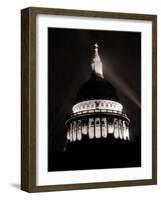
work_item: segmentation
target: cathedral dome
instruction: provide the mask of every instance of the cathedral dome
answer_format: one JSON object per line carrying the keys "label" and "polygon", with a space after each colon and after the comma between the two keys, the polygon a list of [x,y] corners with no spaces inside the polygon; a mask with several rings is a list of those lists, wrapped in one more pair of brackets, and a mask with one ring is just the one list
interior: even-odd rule
{"label": "cathedral dome", "polygon": [[110,100],[119,102],[119,97],[118,99],[117,93],[113,86],[106,80],[103,78],[99,76],[94,73],[93,72],[89,80],[86,81],[79,90],[75,100],[75,103],[78,103],[83,101],[95,99],[99,99]]}
{"label": "cathedral dome", "polygon": [[74,142],[76,144],[82,140],[82,142],[86,141],[90,143],[90,140],[106,139],[106,137],[108,141],[110,135],[116,139],[129,140],[129,122],[130,122],[125,113],[123,113],[123,107],[119,100],[117,93],[114,87],[104,78],[103,71],[103,67],[98,51],[98,46],[99,45],[95,44],[95,55],[92,64],[92,71],[91,76],[80,88],[76,96],[74,104],[72,108],[72,113],[67,119],[65,123],[67,128],[67,140],[70,144]]}

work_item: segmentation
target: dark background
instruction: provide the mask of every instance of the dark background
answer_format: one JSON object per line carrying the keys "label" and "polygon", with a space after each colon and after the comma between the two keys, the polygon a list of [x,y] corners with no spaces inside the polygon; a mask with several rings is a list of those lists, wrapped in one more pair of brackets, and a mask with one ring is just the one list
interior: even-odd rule
{"label": "dark background", "polygon": [[[97,42],[99,46],[99,52],[103,65],[104,76],[117,90],[120,100],[124,107],[124,110],[130,119],[131,120],[130,127],[130,133],[133,140],[141,135],[141,33],[133,32],[105,31],[93,30],[49,28],[48,31],[48,152],[58,151],[63,149],[66,137],[65,121],[67,117],[72,111],[72,107],[77,93],[81,85],[88,80],[92,71],[91,67],[91,63],[94,56],[94,44]],[[49,161],[54,157],[49,156]]]}

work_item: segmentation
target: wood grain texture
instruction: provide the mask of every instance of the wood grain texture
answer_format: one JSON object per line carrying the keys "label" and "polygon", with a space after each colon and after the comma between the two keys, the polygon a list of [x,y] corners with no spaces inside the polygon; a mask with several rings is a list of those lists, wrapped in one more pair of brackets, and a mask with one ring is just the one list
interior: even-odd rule
{"label": "wood grain texture", "polygon": [[32,191],[36,184],[36,40],[35,33],[36,27],[35,23],[36,17],[32,14],[30,9],[26,9],[21,12],[21,188],[26,191]]}
{"label": "wood grain texture", "polygon": [[28,150],[29,148],[29,141],[28,137],[29,129],[29,108],[28,110],[29,104],[28,100],[29,92],[29,78],[28,80],[29,74],[29,67],[28,69],[29,63],[29,47],[28,43],[29,33],[29,13],[24,11],[21,14],[21,187],[22,189],[28,191],[27,187],[29,186],[29,154]]}
{"label": "wood grain texture", "polygon": [[[28,192],[39,192],[52,191],[65,190],[88,189],[114,187],[132,186],[139,185],[151,185],[157,183],[157,16],[155,15],[134,14],[124,13],[100,12],[92,11],[70,10],[59,9],[45,8],[39,8],[31,7],[22,10],[21,13],[21,189]],[[40,186],[36,186],[36,17],[38,14],[59,15],[69,16],[92,17],[97,17],[104,18],[144,20],[148,20],[152,21],[152,63],[153,67],[152,72],[152,86],[153,90],[152,109],[153,107],[152,116],[152,173],[152,179],[146,180],[138,180],[110,182],[94,183],[74,184],[60,185]]]}

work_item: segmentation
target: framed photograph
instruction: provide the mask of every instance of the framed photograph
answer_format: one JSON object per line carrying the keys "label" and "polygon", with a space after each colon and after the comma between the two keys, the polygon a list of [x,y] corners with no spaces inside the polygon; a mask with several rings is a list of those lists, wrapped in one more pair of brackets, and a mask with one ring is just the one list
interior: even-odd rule
{"label": "framed photograph", "polygon": [[21,16],[21,38],[22,102],[21,159],[21,188],[26,191],[33,192],[98,188],[115,187],[157,184],[157,57],[157,16],[153,15],[89,11],[56,9],[50,8],[31,8],[22,9]]}

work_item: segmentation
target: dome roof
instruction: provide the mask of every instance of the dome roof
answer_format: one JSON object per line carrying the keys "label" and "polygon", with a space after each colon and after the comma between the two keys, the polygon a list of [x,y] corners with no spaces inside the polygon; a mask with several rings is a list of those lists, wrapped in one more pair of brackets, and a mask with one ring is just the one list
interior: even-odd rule
{"label": "dome roof", "polygon": [[118,98],[116,90],[114,88],[108,81],[101,77],[96,75],[97,74],[93,73],[92,74],[89,80],[84,83],[79,90],[75,100],[75,103],[78,103],[82,101],[96,99],[106,99],[115,101],[119,102],[119,98]]}

